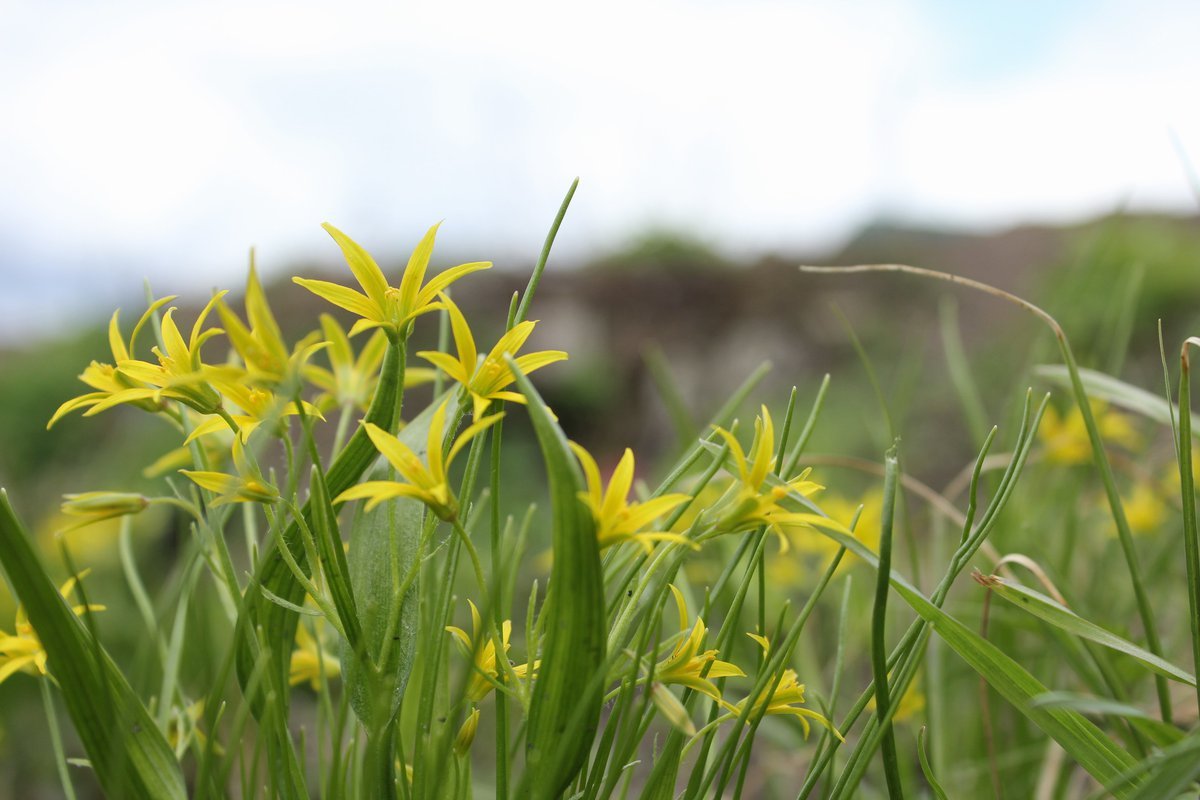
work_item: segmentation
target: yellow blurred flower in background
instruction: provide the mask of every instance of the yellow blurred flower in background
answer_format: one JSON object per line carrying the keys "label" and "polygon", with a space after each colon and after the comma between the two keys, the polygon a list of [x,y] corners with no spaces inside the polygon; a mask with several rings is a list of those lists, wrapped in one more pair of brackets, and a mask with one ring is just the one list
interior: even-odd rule
{"label": "yellow blurred flower in background", "polygon": [[[1045,459],[1052,464],[1073,465],[1091,463],[1092,449],[1082,414],[1077,406],[1073,406],[1064,418],[1053,406],[1048,405],[1038,430],[1038,435]],[[1140,443],[1140,438],[1127,416],[1111,409],[1101,402],[1093,401],[1090,406],[1101,436],[1106,444],[1117,444],[1127,449],[1136,449]]]}

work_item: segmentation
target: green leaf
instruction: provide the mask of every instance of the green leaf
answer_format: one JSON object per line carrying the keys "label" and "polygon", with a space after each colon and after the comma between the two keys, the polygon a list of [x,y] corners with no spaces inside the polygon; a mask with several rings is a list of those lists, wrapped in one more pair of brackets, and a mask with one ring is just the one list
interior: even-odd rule
{"label": "green leaf", "polygon": [[68,711],[105,793],[111,797],[186,798],[184,778],[171,748],[113,660],[69,606],[51,580],[15,514],[5,492],[0,489],[0,561],[47,654],[47,667],[59,684]]}
{"label": "green leaf", "polygon": [[1125,719],[1135,728],[1158,746],[1163,747],[1174,744],[1184,738],[1184,733],[1177,727],[1157,720],[1138,708],[1105,698],[1100,698],[1060,691],[1051,691],[1034,699],[1034,704],[1039,706],[1069,708],[1088,716],[1113,716]]}
{"label": "green leaf", "polygon": [[[356,715],[369,729],[395,716],[412,671],[418,631],[417,585],[416,562],[424,517],[424,507],[418,500],[398,498],[365,512],[365,503],[359,504],[350,531],[349,570],[362,630],[362,643],[372,668],[365,669],[349,644],[345,642],[341,653],[345,686]],[[440,398],[400,430],[398,438],[424,459],[432,416],[440,402]],[[453,392],[448,401],[446,415],[453,419],[457,403]],[[389,470],[381,467],[376,478],[387,479]],[[397,590],[407,581],[409,586],[401,595]]]}
{"label": "green leaf", "polygon": [[1170,679],[1195,687],[1197,681],[1193,675],[1145,649],[1138,646],[1081,617],[1052,599],[1030,588],[1017,584],[1010,583],[999,577],[991,576],[986,578],[987,586],[999,596],[1016,606],[1060,629],[1130,656],[1154,672]]}
{"label": "green leaf", "polygon": [[1127,770],[1112,784],[1121,783],[1129,785],[1146,775],[1145,779],[1129,797],[1133,800],[1158,800],[1162,798],[1195,797],[1195,792],[1181,795],[1200,775],[1200,736],[1194,734],[1158,752],[1153,753]]}
{"label": "green leaf", "polygon": [[[237,643],[237,674],[244,691],[260,656],[273,662],[267,672],[267,687],[253,700],[253,711],[256,719],[262,719],[266,708],[265,698],[273,691],[276,704],[285,710],[288,702],[288,668],[299,618],[296,613],[263,595],[247,603],[244,627],[251,632],[261,627],[265,638],[266,650],[260,654],[250,637],[240,636]],[[355,483],[378,456],[364,429],[360,426],[325,474],[329,497],[335,497]],[[400,389],[404,347],[402,343],[391,342],[385,356],[375,394],[365,420],[390,430],[395,419],[397,393]],[[270,548],[264,555],[261,585],[267,593],[294,605],[302,605],[305,592],[277,548]],[[295,560],[303,569],[309,569],[299,526],[294,520],[284,531],[283,538]],[[310,499],[303,510],[311,530],[313,522]]]}
{"label": "green leaf", "polygon": [[553,526],[553,568],[549,593],[543,613],[545,621],[544,645],[531,703],[528,727],[526,767],[517,796],[546,800],[557,797],[573,779],[586,760],[598,726],[603,697],[606,642],[602,570],[592,516],[578,496],[583,490],[583,479],[562,430],[537,391],[511,358],[506,359],[525,398],[546,466],[550,485]]}
{"label": "green leaf", "polygon": [[[1087,395],[1138,414],[1163,425],[1169,426],[1173,424],[1172,418],[1175,408],[1162,397],[1104,373],[1079,367],[1079,375]],[[1035,368],[1035,374],[1053,383],[1069,389],[1071,385],[1070,376],[1066,367],[1058,365],[1040,365]]]}

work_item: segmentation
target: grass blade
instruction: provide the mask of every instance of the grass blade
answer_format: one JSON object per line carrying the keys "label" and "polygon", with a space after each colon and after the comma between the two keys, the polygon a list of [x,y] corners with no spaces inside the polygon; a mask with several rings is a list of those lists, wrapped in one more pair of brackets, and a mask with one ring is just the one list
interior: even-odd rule
{"label": "grass blade", "polygon": [[546,620],[541,668],[533,690],[528,727],[526,770],[516,796],[549,800],[562,792],[584,764],[597,729],[603,696],[606,643],[602,570],[592,517],[578,496],[583,489],[582,476],[559,425],[532,384],[509,357],[508,363],[525,398],[549,476],[553,522],[553,568],[550,592],[544,614]]}
{"label": "grass blade", "polygon": [[1050,624],[1071,634],[1087,639],[1110,649],[1126,654],[1157,674],[1192,687],[1196,687],[1196,678],[1185,670],[1085,619],[1049,597],[1022,585],[1009,582],[999,576],[977,576],[976,580],[1007,601]]}
{"label": "grass blade", "polygon": [[59,684],[67,709],[105,793],[112,797],[185,798],[186,792],[182,773],[172,749],[118,667],[67,604],[48,575],[11,506],[6,493],[0,489],[0,560],[47,654],[47,666]]}

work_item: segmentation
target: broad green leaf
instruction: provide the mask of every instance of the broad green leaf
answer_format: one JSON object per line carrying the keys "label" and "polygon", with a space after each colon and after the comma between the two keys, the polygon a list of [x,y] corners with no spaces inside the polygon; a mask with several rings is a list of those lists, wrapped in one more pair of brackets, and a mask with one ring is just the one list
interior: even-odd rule
{"label": "broad green leaf", "polygon": [[111,797],[130,797],[158,799],[187,797],[183,776],[172,749],[116,664],[68,605],[48,575],[11,506],[6,493],[0,490],[0,561],[47,654],[47,667],[58,683],[68,711],[105,793]]}
{"label": "broad green leaf", "polygon": [[544,646],[530,707],[525,773],[516,796],[547,800],[558,797],[584,764],[597,730],[603,697],[606,641],[602,571],[592,516],[578,496],[583,490],[583,478],[558,423],[530,381],[508,357],[519,390],[527,398],[530,417],[541,448],[549,479],[553,522],[553,568],[549,593],[543,613],[545,620]]}
{"label": "broad green leaf", "polygon": [[[261,720],[266,709],[265,697],[272,692],[279,707],[286,710],[288,699],[288,669],[299,617],[287,607],[266,598],[270,595],[294,605],[303,605],[305,591],[277,549],[271,547],[264,555],[261,586],[271,594],[256,598],[247,604],[245,626],[249,630],[263,629],[267,651],[261,655],[273,662],[266,672],[267,682],[265,690],[257,695],[253,703],[254,716]],[[377,453],[361,425],[326,472],[326,486],[329,496],[335,497],[356,482],[377,457]],[[389,430],[393,426],[402,370],[403,346],[394,342],[389,344],[374,397],[365,419]],[[254,672],[259,653],[247,637],[239,637],[237,645],[237,673],[244,690]],[[285,530],[283,538],[296,561],[302,568],[309,569],[299,526],[293,521]],[[311,502],[303,510],[311,530],[313,521]]]}
{"label": "broad green leaf", "polygon": [[[348,643],[344,643],[341,656],[345,686],[356,714],[365,725],[373,728],[379,719],[388,720],[395,716],[412,671],[418,631],[417,580],[414,573],[403,596],[396,593],[415,565],[424,516],[424,507],[419,501],[398,497],[366,513],[363,502],[356,511],[350,532],[349,570],[362,630],[362,640],[366,655],[379,671],[375,674],[366,671]],[[425,457],[430,422],[440,399],[406,425],[397,436],[421,458]],[[457,403],[451,392],[446,412],[453,419]],[[375,478],[388,479],[388,470],[381,466]],[[386,647],[386,660],[380,662]]]}
{"label": "broad green leaf", "polygon": [[992,576],[985,579],[989,588],[1005,600],[1058,628],[1130,656],[1151,670],[1170,679],[1195,687],[1197,682],[1194,676],[1177,666],[1081,617],[1052,599],[1030,588],[1018,584],[1010,583],[999,577]]}

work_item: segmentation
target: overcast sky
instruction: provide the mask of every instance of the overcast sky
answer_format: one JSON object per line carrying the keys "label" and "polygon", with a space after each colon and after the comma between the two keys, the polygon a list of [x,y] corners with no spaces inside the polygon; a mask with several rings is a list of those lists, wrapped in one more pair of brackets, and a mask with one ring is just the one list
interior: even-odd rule
{"label": "overcast sky", "polygon": [[143,274],[171,290],[240,284],[250,244],[267,272],[300,258],[332,262],[337,253],[318,225],[329,219],[383,258],[405,254],[428,224],[444,218],[438,249],[445,257],[519,263],[533,256],[572,176],[582,183],[559,243],[566,258],[617,245],[637,230],[662,225],[698,230],[713,243],[736,252],[831,248],[865,222],[879,217],[993,229],[1017,222],[1074,220],[1122,205],[1185,211],[1195,204],[1171,136],[1200,159],[1200,3],[917,0],[810,3],[725,1],[609,0],[582,8],[564,2],[308,3],[203,2],[10,3],[0,2],[0,336],[33,321],[46,328],[86,307],[137,296]]}

